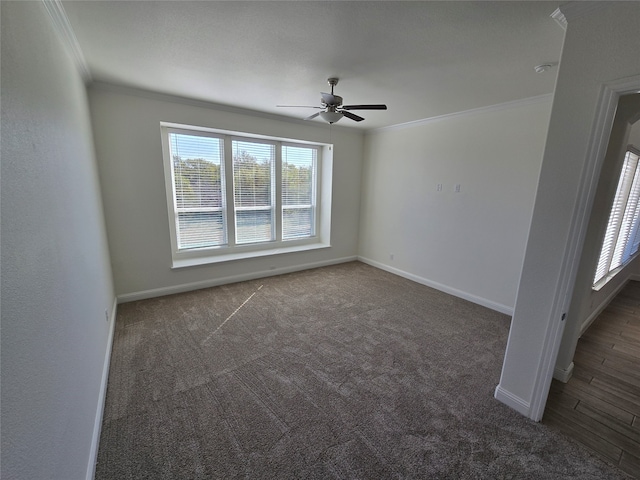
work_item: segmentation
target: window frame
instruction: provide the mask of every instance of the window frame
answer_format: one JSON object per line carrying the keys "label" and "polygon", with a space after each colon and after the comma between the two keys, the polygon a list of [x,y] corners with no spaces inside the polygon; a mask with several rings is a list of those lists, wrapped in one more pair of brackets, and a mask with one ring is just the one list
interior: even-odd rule
{"label": "window frame", "polygon": [[[280,196],[280,190],[277,184],[278,172],[281,168],[281,164],[279,160],[281,147],[280,146],[281,142],[264,139],[256,139],[234,135],[226,137],[231,145],[232,153],[233,151],[233,142],[255,143],[262,145],[270,145],[274,147],[273,158],[273,163],[270,167],[270,188],[271,204],[265,208],[265,206],[241,207],[236,205],[236,196],[237,186],[234,180],[235,176],[235,165],[233,152],[230,156],[225,155],[225,163],[229,159],[231,174],[231,193],[232,203],[227,206],[227,213],[233,213],[234,235],[232,239],[228,239],[228,246],[232,247],[236,247],[244,245],[257,245],[268,244],[278,240],[278,235],[279,227],[277,223],[278,199]],[[238,242],[238,218],[237,211],[262,210],[271,212],[271,239],[263,242]]]}
{"label": "window frame", "polygon": [[[242,259],[304,251],[330,247],[332,165],[333,161],[333,145],[296,139],[292,139],[165,122],[160,122],[161,131],[163,158],[171,250],[172,268],[177,268]],[[222,245],[185,249],[178,249],[177,205],[174,190],[174,176],[169,139],[170,133],[211,137],[222,139],[224,154],[222,159],[224,178],[222,183],[226,206],[223,212],[226,221],[225,232],[227,243]],[[236,212],[234,200],[233,165],[232,144],[233,140],[272,144],[276,146],[275,163],[275,176],[273,180],[275,201],[273,219],[274,237],[273,241],[236,244]],[[306,147],[316,149],[316,155],[312,235],[308,237],[287,239],[282,238],[282,145],[287,146]]]}
{"label": "window frame", "polygon": [[[629,145],[626,149],[619,175],[615,193],[612,203],[596,264],[592,289],[598,291],[620,272],[637,256],[640,238],[640,150],[633,145]],[[635,155],[635,165],[630,168],[626,168],[629,155]],[[616,262],[612,268],[612,263],[615,258]],[[601,265],[606,269],[602,272]],[[631,205],[631,210],[627,208]]]}
{"label": "window frame", "polygon": [[[212,211],[218,210],[214,207],[179,207],[177,201],[175,176],[175,172],[169,139],[169,133],[188,134],[193,135],[193,131],[184,131],[180,129],[167,129],[163,139],[166,140],[166,157],[165,173],[171,178],[165,178],[169,181],[166,184],[167,192],[171,199],[170,218],[170,224],[172,248],[173,251],[186,251],[187,249],[179,249],[179,239],[180,235],[177,227],[180,213]],[[223,195],[223,204],[219,209],[221,211],[223,220],[223,238],[224,244],[228,243],[229,232],[227,227],[228,223],[228,210],[227,205],[228,199]],[[223,193],[226,191],[226,168],[224,160],[224,152],[222,152],[221,165],[221,188]],[[201,137],[216,138],[223,141],[223,136],[209,132],[202,132]],[[204,249],[211,248],[217,248],[217,246],[200,247]],[[165,145],[162,146],[164,151]]]}
{"label": "window frame", "polygon": [[[315,236],[318,230],[318,201],[320,189],[320,179],[319,170],[321,163],[321,151],[316,148],[316,154],[313,160],[312,177],[312,185],[311,204],[285,205],[282,204],[283,195],[281,191],[277,199],[280,202],[279,209],[280,214],[278,216],[281,223],[280,234],[284,236],[284,217],[285,209],[304,208],[310,208],[311,212],[310,214],[312,219],[311,226],[311,237]],[[286,142],[282,142],[280,152],[280,167],[277,174],[282,175],[283,170],[282,147],[301,147],[302,145],[298,143]],[[281,189],[283,184],[282,177],[277,179]],[[297,237],[282,239],[284,241],[294,241]]]}

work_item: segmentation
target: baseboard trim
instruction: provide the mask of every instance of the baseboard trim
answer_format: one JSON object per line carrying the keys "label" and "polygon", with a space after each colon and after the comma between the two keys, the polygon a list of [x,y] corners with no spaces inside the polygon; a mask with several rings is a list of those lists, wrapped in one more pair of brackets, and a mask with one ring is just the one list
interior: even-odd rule
{"label": "baseboard trim", "polygon": [[531,410],[530,403],[517,396],[498,385],[495,391],[494,397],[499,401],[520,413],[525,416],[529,417],[530,411]]}
{"label": "baseboard trim", "polygon": [[87,480],[93,480],[95,476],[95,472],[96,468],[98,451],[101,433],[102,423],[106,398],[107,387],[112,347],[114,336],[118,300],[114,298],[109,318],[110,326],[106,352],[103,367],[100,390],[98,398],[98,402],[94,424],[94,431],[90,451],[86,477]]}
{"label": "baseboard trim", "polygon": [[573,373],[574,368],[574,364],[572,361],[566,369],[562,369],[556,366],[554,369],[553,378],[563,383],[567,383],[571,378]]}
{"label": "baseboard trim", "polygon": [[117,298],[118,303],[122,303],[158,297],[218,286],[227,284],[279,275],[288,273],[344,263],[358,260],[358,256],[348,256],[319,262],[315,262],[255,272],[218,278],[202,281],[176,285],[154,289],[118,295]]}
{"label": "baseboard trim", "polygon": [[400,276],[432,288],[496,311],[512,316],[514,311],[514,307],[509,307],[472,294],[432,281],[419,276],[365,257],[358,256],[358,260],[362,262]]}

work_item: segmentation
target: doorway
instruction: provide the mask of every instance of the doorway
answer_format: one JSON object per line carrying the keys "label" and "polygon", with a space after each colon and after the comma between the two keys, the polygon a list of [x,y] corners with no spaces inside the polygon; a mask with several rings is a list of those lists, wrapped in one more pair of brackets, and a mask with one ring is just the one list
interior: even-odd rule
{"label": "doorway", "polygon": [[557,363],[542,423],[555,426],[589,448],[599,456],[636,476],[640,470],[640,353],[640,282],[629,280],[640,279],[640,257],[637,256],[617,271],[617,275],[596,290],[592,284],[620,175],[623,160],[629,144],[640,147],[640,94],[634,93],[620,96],[598,182],[572,297],[568,320],[559,350]]}

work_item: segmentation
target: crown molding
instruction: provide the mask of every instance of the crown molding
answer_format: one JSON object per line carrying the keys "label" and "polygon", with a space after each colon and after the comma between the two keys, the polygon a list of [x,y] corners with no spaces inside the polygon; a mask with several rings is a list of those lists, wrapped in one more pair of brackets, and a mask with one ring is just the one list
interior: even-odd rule
{"label": "crown molding", "polygon": [[88,65],[83,54],[76,36],[73,30],[67,15],[60,0],[41,0],[49,16],[54,29],[62,40],[71,55],[78,70],[82,78],[86,84],[90,83],[92,79]]}
{"label": "crown molding", "polygon": [[553,99],[553,94],[544,94],[536,96],[477,108],[463,111],[450,113],[404,123],[368,130],[365,133],[375,133],[385,131],[399,130],[408,128],[412,128],[427,124],[458,117],[489,113],[541,103],[549,102]]}
{"label": "crown molding", "polygon": [[603,1],[573,1],[562,5],[555,10],[551,15],[552,18],[565,30],[566,30],[568,23],[582,16],[600,9],[606,6],[607,2]]}
{"label": "crown molding", "polygon": [[564,13],[559,9],[561,8],[557,8],[550,16],[554,19],[563,30],[566,30],[568,22],[566,18]]}

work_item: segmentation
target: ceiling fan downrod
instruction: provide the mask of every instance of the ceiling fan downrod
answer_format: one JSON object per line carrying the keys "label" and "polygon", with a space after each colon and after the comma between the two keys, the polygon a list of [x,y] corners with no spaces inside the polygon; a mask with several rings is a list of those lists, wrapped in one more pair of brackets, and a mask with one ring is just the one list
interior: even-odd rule
{"label": "ceiling fan downrod", "polygon": [[334,95],[334,85],[335,87],[338,83],[339,79],[334,77],[332,77],[328,79],[328,83],[331,87],[331,94]]}

